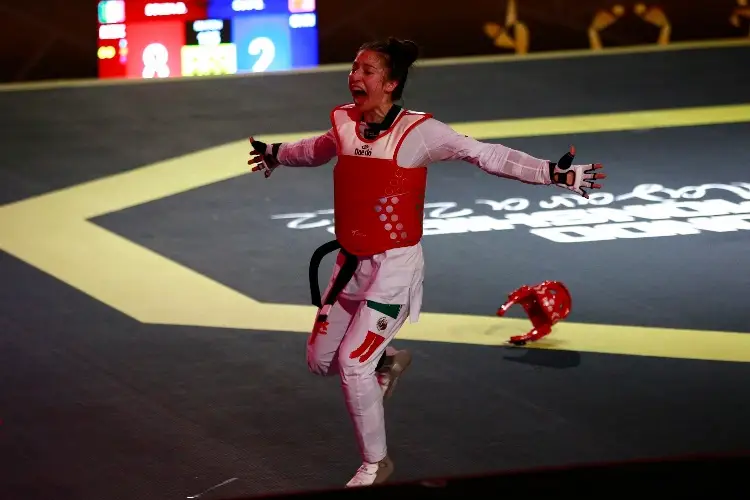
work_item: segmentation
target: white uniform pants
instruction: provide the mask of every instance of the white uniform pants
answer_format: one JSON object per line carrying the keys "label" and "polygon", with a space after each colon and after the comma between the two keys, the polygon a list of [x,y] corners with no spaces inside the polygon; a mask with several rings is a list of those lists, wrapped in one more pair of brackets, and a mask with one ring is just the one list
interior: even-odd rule
{"label": "white uniform pants", "polygon": [[362,456],[364,461],[374,463],[383,459],[387,454],[386,435],[382,393],[375,370],[380,359],[388,345],[410,315],[410,304],[383,303],[370,300],[353,300],[340,296],[329,311],[326,328],[311,331],[307,345],[307,361],[310,371],[319,375],[340,375],[341,383]]}

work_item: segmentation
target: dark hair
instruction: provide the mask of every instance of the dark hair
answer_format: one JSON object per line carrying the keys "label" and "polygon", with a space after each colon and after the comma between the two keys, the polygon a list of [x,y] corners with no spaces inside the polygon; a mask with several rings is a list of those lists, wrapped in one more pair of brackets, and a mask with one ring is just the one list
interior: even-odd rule
{"label": "dark hair", "polygon": [[379,53],[383,55],[384,63],[388,70],[388,78],[399,82],[392,94],[394,100],[401,99],[404,88],[407,78],[409,69],[417,59],[419,54],[419,48],[416,43],[410,40],[403,40],[392,37],[388,37],[387,39],[368,42],[363,44],[359,50],[371,50]]}

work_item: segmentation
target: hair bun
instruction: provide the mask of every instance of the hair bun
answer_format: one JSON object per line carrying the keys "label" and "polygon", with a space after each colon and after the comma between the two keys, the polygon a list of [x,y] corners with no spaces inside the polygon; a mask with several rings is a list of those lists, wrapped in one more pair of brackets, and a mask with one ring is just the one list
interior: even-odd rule
{"label": "hair bun", "polygon": [[419,54],[419,46],[413,41],[404,39],[404,40],[393,37],[388,37],[388,44],[391,48],[393,52],[397,54],[400,59],[405,62],[407,66],[411,66],[418,58]]}
{"label": "hair bun", "polygon": [[415,62],[418,58],[419,54],[419,47],[414,41],[410,40],[402,40],[401,43],[402,49],[405,57],[409,62],[411,64]]}

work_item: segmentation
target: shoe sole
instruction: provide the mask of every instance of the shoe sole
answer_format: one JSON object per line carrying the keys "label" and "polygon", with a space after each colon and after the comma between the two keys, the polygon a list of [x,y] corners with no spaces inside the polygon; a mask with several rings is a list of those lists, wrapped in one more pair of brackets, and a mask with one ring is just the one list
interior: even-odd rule
{"label": "shoe sole", "polygon": [[383,399],[386,400],[390,398],[401,375],[407,370],[411,363],[412,359],[411,353],[407,351],[403,356],[404,360],[398,359],[394,364],[394,366],[389,374],[391,378],[390,382]]}

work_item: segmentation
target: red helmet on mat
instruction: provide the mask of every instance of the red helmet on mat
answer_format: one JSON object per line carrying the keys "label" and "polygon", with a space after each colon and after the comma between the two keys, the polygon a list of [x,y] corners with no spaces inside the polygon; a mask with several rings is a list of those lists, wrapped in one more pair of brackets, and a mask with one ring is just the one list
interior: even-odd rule
{"label": "red helmet on mat", "polygon": [[517,345],[523,345],[529,341],[536,341],[551,333],[552,325],[566,318],[570,314],[572,299],[567,287],[559,281],[546,281],[533,286],[523,285],[508,296],[508,300],[497,311],[497,316],[503,316],[515,304],[519,304],[524,308],[532,323],[533,327],[527,334],[511,337],[510,343]]}

